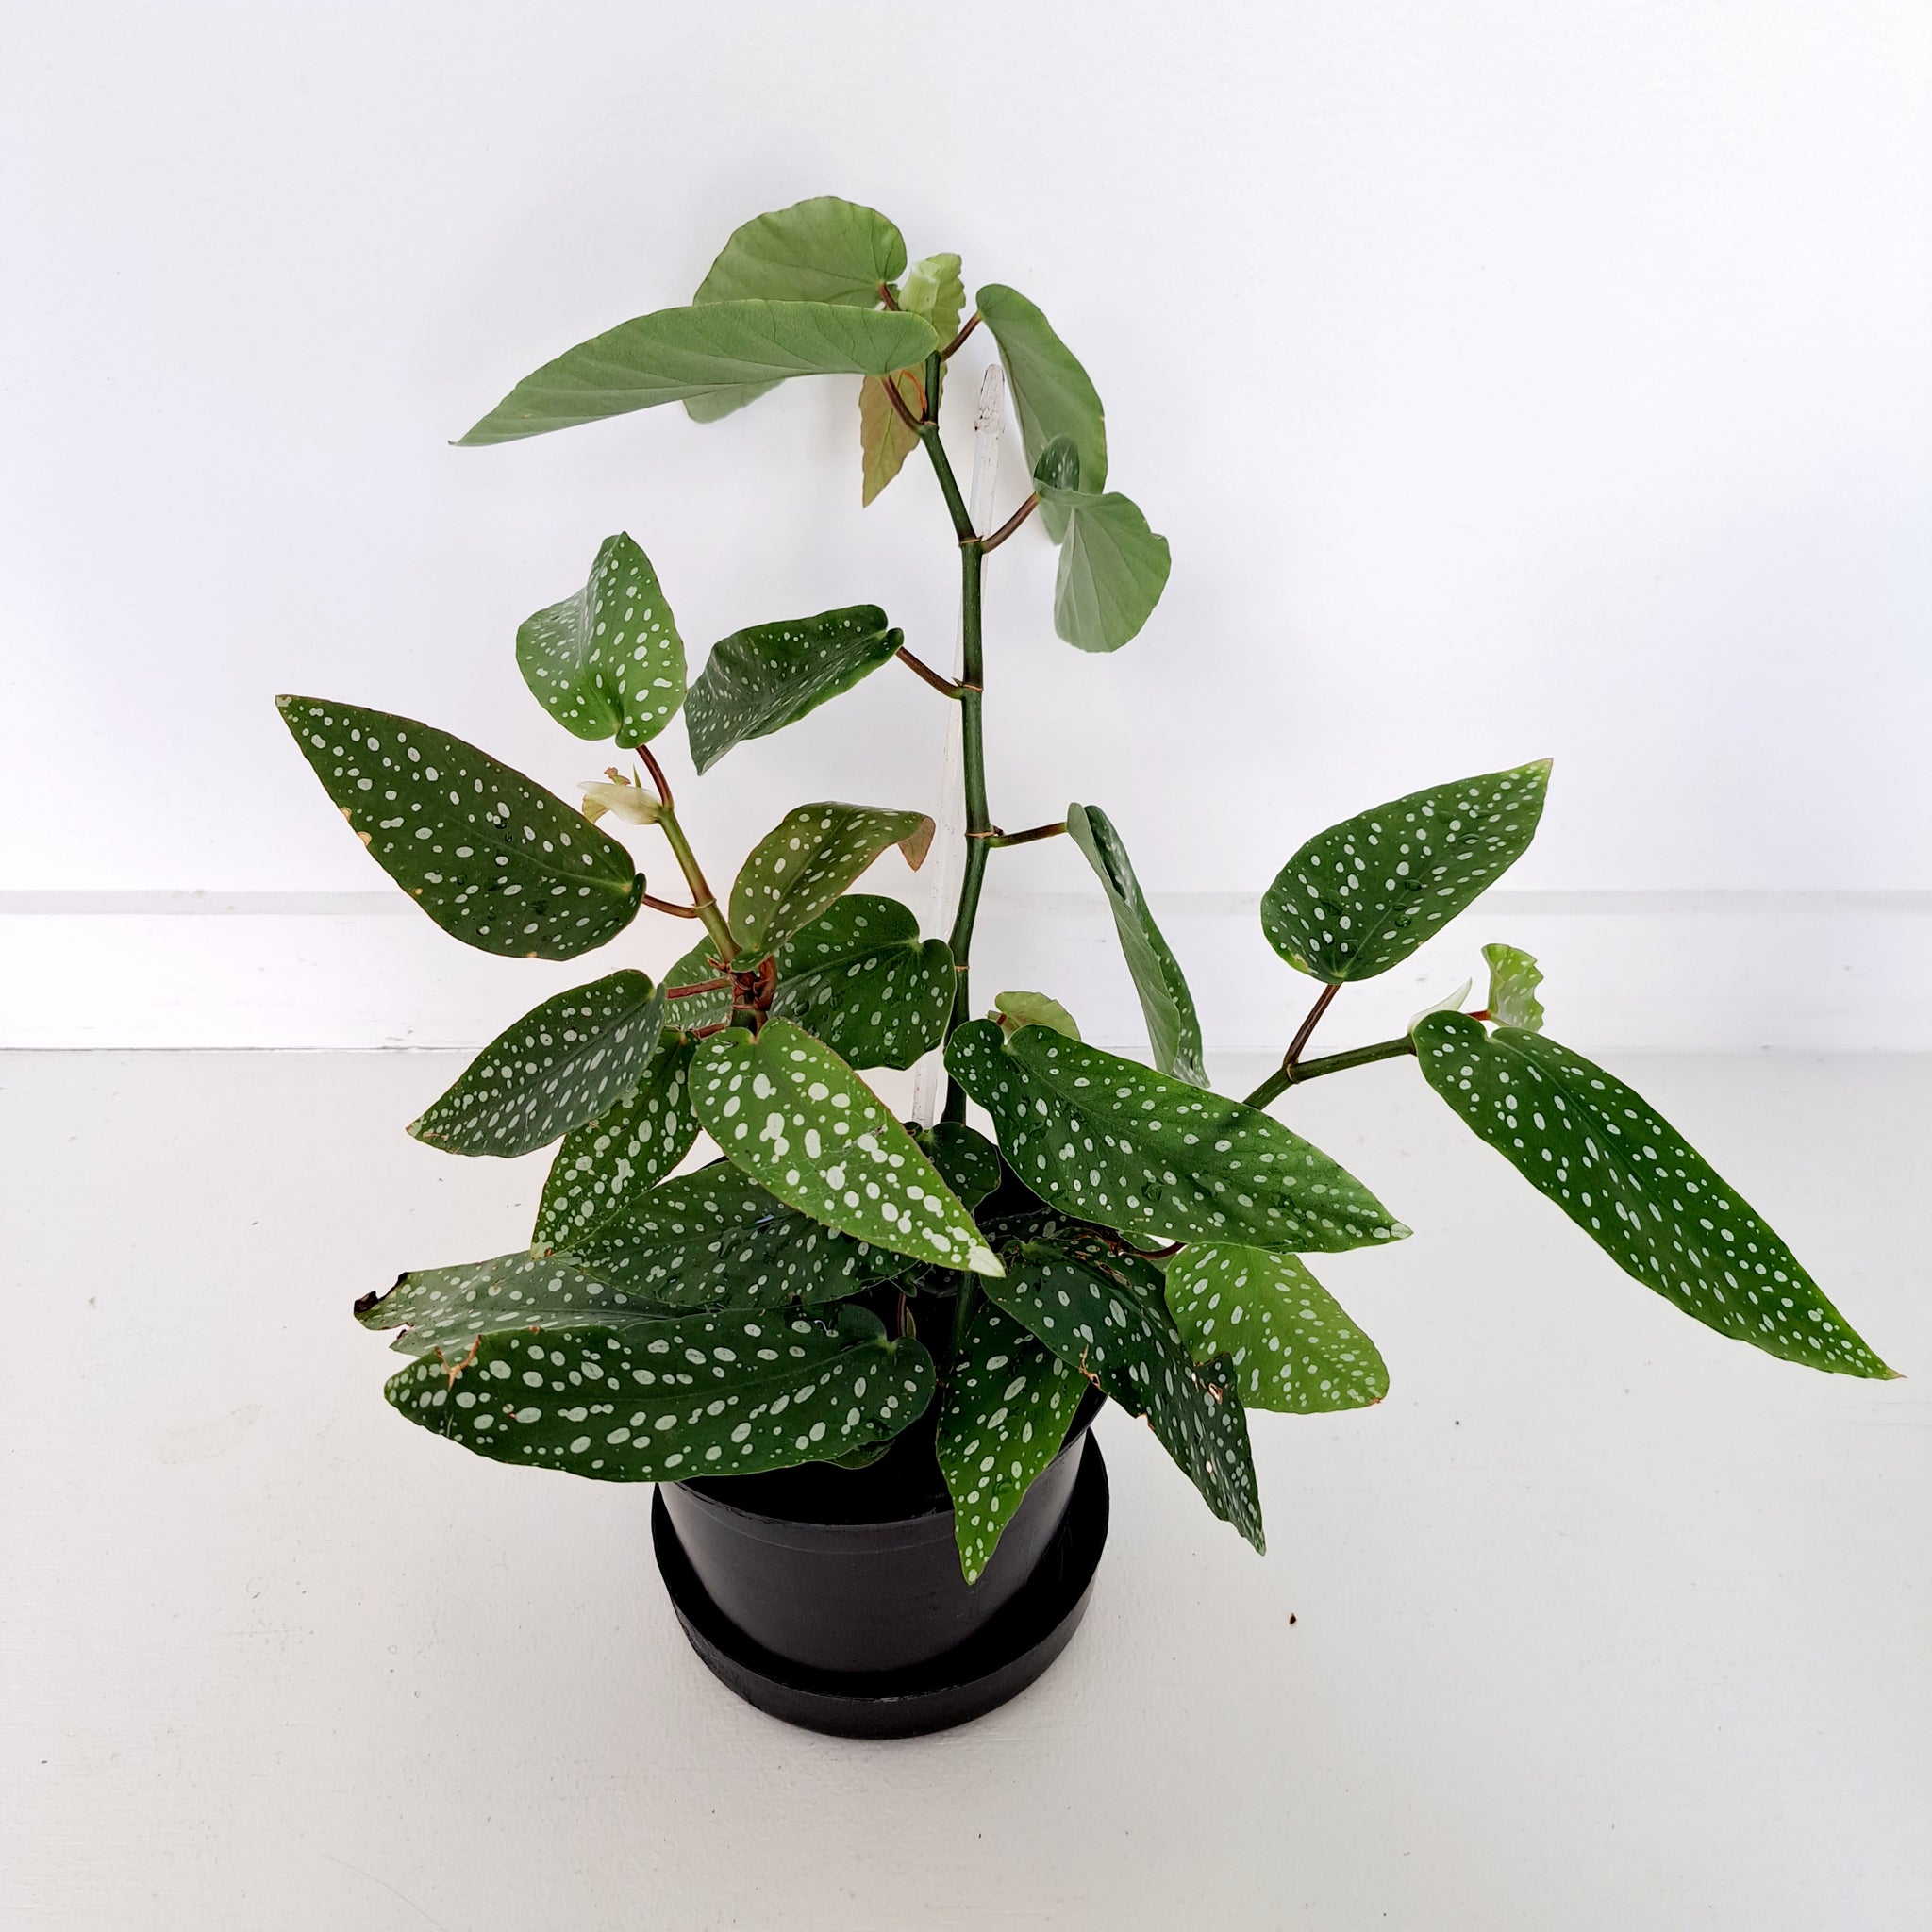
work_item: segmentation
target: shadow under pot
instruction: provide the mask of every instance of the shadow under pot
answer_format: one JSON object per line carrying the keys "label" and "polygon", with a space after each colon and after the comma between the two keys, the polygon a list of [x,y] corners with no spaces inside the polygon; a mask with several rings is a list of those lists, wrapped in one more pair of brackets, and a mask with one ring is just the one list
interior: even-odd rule
{"label": "shadow under pot", "polygon": [[930,1415],[909,1428],[876,1465],[854,1472],[821,1463],[750,1476],[694,1479],[658,1487],[652,1520],[658,1562],[688,1638],[708,1666],[740,1695],[774,1715],[810,1728],[855,1736],[908,1736],[949,1727],[998,1707],[1036,1679],[1064,1649],[1084,1612],[1107,1532],[1108,1502],[1105,1462],[1089,1428],[1107,1398],[1090,1388],[1058,1455],[1032,1484],[975,1585],[961,1577],[952,1508],[935,1460]]}

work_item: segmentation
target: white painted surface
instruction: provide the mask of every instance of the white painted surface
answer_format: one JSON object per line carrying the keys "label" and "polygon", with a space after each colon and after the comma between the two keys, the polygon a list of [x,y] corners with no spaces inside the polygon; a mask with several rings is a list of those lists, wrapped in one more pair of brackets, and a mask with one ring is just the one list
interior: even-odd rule
{"label": "white painted surface", "polygon": [[1101,1426],[1114,1479],[1114,1528],[1090,1619],[1064,1660],[1018,1704],[950,1738],[869,1747],[791,1733],[738,1705],[705,1674],[677,1634],[648,1557],[645,1494],[481,1463],[407,1427],[375,1393],[390,1357],[347,1318],[350,1297],[406,1266],[483,1254],[523,1238],[541,1167],[442,1158],[399,1131],[455,1065],[424,1056],[94,1056],[2,1061],[10,1370],[0,1412],[0,1921],[37,1932],[744,1928],[857,1932],[997,1925],[1152,1932],[1191,1924],[1324,1932],[1902,1932],[1932,1923],[1932,1670],[1924,1639],[1932,1474],[1932,1311],[1920,1231],[1932,1061],[1877,1058],[1619,1061],[1785,1230],[1874,1344],[1916,1379],[1881,1385],[1807,1374],[1708,1334],[1621,1275],[1396,1065],[1307,1088],[1292,1112],[1422,1231],[1397,1249],[1334,1258],[1322,1271],[1389,1356],[1392,1393],[1374,1412],[1256,1424],[1273,1554],[1258,1559],[1207,1513],[1142,1432],[1114,1413]]}

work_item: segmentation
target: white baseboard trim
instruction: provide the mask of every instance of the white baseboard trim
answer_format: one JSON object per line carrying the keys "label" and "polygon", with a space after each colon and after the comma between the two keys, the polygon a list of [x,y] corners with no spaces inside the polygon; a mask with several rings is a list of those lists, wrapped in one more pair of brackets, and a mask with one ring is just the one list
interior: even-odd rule
{"label": "white baseboard trim", "polygon": [[[546,994],[625,962],[658,971],[685,948],[689,927],[650,916],[607,953],[566,964],[489,958],[447,940],[400,893],[376,892],[0,892],[0,1047],[438,1048],[476,1046]],[[1541,959],[1552,1031],[1587,1051],[1932,1051],[1932,891],[1496,891],[1395,972],[1347,991],[1323,1030],[1339,1046],[1398,1030],[1411,1012],[1481,973],[1480,944],[1505,939]],[[1091,894],[990,894],[975,948],[975,991],[1036,987],[1064,1001],[1095,1042],[1131,1052],[1142,1043],[1138,1008],[1105,911]],[[1312,989],[1269,952],[1256,920],[1257,894],[1157,894],[1154,907],[1191,978],[1212,1050],[1278,1050]]]}

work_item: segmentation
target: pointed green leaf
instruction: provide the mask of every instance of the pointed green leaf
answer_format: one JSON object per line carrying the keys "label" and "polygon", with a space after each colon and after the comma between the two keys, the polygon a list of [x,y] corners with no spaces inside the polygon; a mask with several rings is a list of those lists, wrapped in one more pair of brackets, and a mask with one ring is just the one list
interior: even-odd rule
{"label": "pointed green leaf", "polygon": [[1035,1478],[1057,1457],[1088,1385],[1082,1376],[991,1302],[982,1302],[974,1315],[961,1349],[951,1365],[938,1422],[937,1457],[954,1505],[956,1540],[966,1583],[975,1583],[989,1562],[1004,1530]]}
{"label": "pointed green leaf", "polygon": [[694,302],[705,305],[751,299],[814,302],[871,308],[878,303],[880,284],[894,283],[907,267],[907,250],[898,227],[874,209],[836,197],[821,195],[745,222],[732,233],[695,293]]}
{"label": "pointed green leaf", "polygon": [[605,943],[631,923],[643,885],[626,850],[531,780],[458,739],[415,721],[363,708],[306,697],[279,697],[282,717],[330,796],[376,860],[446,932],[483,951],[508,956],[565,959]]}
{"label": "pointed green leaf", "polygon": [[1786,1359],[1828,1371],[1876,1379],[1892,1374],[1842,1319],[1780,1238],[1643,1099],[1608,1073],[1543,1036],[1505,1026],[1491,1035],[1472,1017],[1447,1013],[1425,1016],[1414,1029],[1419,1063],[1428,1083],[1470,1126],[1560,1208],[1629,1274],[1706,1324]]}
{"label": "pointed green leaf", "polygon": [[898,475],[908,457],[920,443],[919,434],[891,405],[885,384],[894,382],[909,413],[916,418],[923,412],[923,389],[911,371],[882,377],[866,377],[861,383],[859,396],[859,436],[862,460],[861,505],[867,508]]}
{"label": "pointed green leaf", "polygon": [[599,1219],[573,1249],[573,1257],[595,1276],[665,1309],[775,1307],[794,1299],[809,1304],[838,1300],[900,1270],[900,1257],[841,1234],[785,1205],[729,1164],[721,1162],[646,1190],[632,1189],[617,1212]]}
{"label": "pointed green leaf", "polygon": [[898,844],[913,870],[922,864],[933,834],[933,820],[923,814],[827,802],[797,807],[753,850],[739,873],[731,894],[729,922],[733,934],[754,958],[771,951],[818,917],[891,845]]}
{"label": "pointed green leaf", "polygon": [[[728,988],[669,1000],[666,1023],[688,1034],[728,1020],[731,1007],[731,992]],[[690,986],[708,985],[724,974],[713,958],[714,943],[708,936],[702,939],[666,971],[662,983],[668,995],[675,989]]]}
{"label": "pointed green leaf", "polygon": [[917,1130],[913,1136],[955,1194],[971,1209],[999,1188],[1002,1176],[998,1149],[975,1129],[960,1122],[940,1121],[930,1127]]}
{"label": "pointed green leaf", "polygon": [[1035,473],[1035,488],[1045,512],[1058,514],[1063,533],[1055,593],[1055,629],[1063,640],[1085,651],[1111,652],[1131,640],[1144,625],[1164,591],[1172,562],[1167,540],[1153,532],[1137,506],[1124,495],[1064,486],[1054,478],[1069,473],[1063,440],[1049,447]]}
{"label": "pointed green leaf", "polygon": [[1069,834],[1101,881],[1145,1020],[1157,1069],[1203,1089],[1209,1084],[1203,1060],[1202,1034],[1191,993],[1177,961],[1149,910],[1124,845],[1105,812],[1097,807],[1070,804],[1065,818]]}
{"label": "pointed green leaf", "polygon": [[408,1127],[408,1133],[426,1143],[455,1154],[513,1158],[534,1151],[600,1115],[635,1085],[660,1045],[665,1007],[663,992],[642,973],[625,970],[543,1001],[483,1049],[458,1081]]}
{"label": "pointed green leaf", "polygon": [[[1028,471],[1035,471],[1048,446],[1062,437],[1070,443],[1077,463],[1073,479],[1087,491],[1100,493],[1107,478],[1108,458],[1104,410],[1091,379],[1034,304],[1007,286],[988,285],[977,291],[976,311],[996,341],[1020,422]],[[1044,502],[1041,518],[1057,542],[1066,536],[1067,510]]]}
{"label": "pointed green leaf", "polygon": [[920,941],[916,916],[897,901],[874,895],[849,894],[778,948],[775,961],[778,982],[771,1011],[814,1034],[852,1066],[907,1068],[939,1041],[955,996],[957,976],[949,948],[941,939]]}
{"label": "pointed green leaf", "polygon": [[1394,1239],[1407,1233],[1361,1184],[1323,1153],[1267,1115],[1040,1027],[1027,1027],[1008,1041],[991,1023],[974,1022],[956,1030],[945,1054],[950,1073],[994,1119],[1005,1157],[1027,1189],[1065,1211],[1113,1228],[1153,1229],[1170,1240],[1233,1241],[1288,1251],[1335,1251]]}
{"label": "pointed green leaf", "polygon": [[1246,1407],[1298,1414],[1342,1410],[1379,1403],[1388,1391],[1387,1369],[1373,1341],[1357,1327],[1296,1257],[1241,1246],[1200,1244],[1186,1248],[1166,1266],[1166,1301],[1196,1363],[1226,1356],[1235,1384]]}
{"label": "pointed green leaf", "polygon": [[673,1480],[691,1475],[744,1474],[838,1456],[903,1427],[930,1403],[934,1381],[932,1359],[921,1344],[839,1327],[812,1318],[725,1314],[632,1324],[614,1329],[575,1326],[534,1335],[520,1329],[482,1336],[475,1357],[454,1372],[436,1359],[417,1362],[390,1378],[385,1396],[408,1419],[492,1459],[617,1481]]}
{"label": "pointed green leaf", "polygon": [[556,720],[581,739],[615,738],[626,747],[646,742],[661,730],[685,700],[685,649],[648,556],[626,533],[605,540],[584,589],[527,619],[517,633],[517,660],[531,691]]}
{"label": "pointed green leaf", "polygon": [[573,1246],[673,1172],[692,1147],[699,1130],[687,1091],[687,1074],[694,1044],[681,1034],[668,1033],[635,1085],[616,1104],[567,1134],[549,1171],[532,1237],[533,1253]]}
{"label": "pointed green leaf", "polygon": [[1009,1254],[1007,1276],[988,1285],[987,1294],[1060,1357],[1092,1378],[1131,1414],[1145,1416],[1157,1436],[1217,1516],[1228,1521],[1259,1551],[1266,1545],[1243,1406],[1224,1360],[1197,1368],[1158,1292],[1116,1271],[1104,1272],[1040,1244],[1024,1244]]}
{"label": "pointed green leaf", "polygon": [[988,1016],[997,1021],[1008,1039],[1029,1024],[1044,1026],[1074,1041],[1082,1038],[1078,1024],[1064,1006],[1045,994],[1023,991],[1010,991],[995,995],[994,1012]]}
{"label": "pointed green leaf", "polygon": [[710,1037],[700,1045],[690,1078],[698,1116],[728,1159],[781,1199],[815,1219],[878,1246],[942,1267],[996,1274],[999,1266],[969,1215],[902,1125],[837,1054],[786,1020],[772,1018],[756,1037],[739,1028]]}
{"label": "pointed green leaf", "polygon": [[475,1263],[405,1273],[386,1294],[362,1296],[355,1305],[356,1319],[371,1330],[401,1330],[391,1345],[400,1352],[419,1356],[437,1353],[451,1366],[461,1358],[480,1334],[524,1326],[625,1323],[651,1310],[639,1297],[600,1281],[564,1257],[535,1257],[523,1251]]}
{"label": "pointed green leaf", "polygon": [[891,627],[883,610],[874,605],[828,610],[806,619],[767,624],[741,630],[716,643],[690,694],[687,722],[693,762],[702,774],[739,742],[773,734],[846,691],[893,657],[903,642],[903,631]]}
{"label": "pointed green leaf", "polygon": [[1548,759],[1411,793],[1329,828],[1299,848],[1262,898],[1263,931],[1277,953],[1299,970],[1330,984],[1372,977],[1398,964],[1496,880],[1528,848],[1543,808],[1550,764]]}
{"label": "pointed green leaf", "polygon": [[1524,951],[1499,942],[1484,946],[1483,956],[1490,968],[1490,983],[1485,1011],[1495,1024],[1532,1032],[1541,1031],[1545,1012],[1534,991],[1544,979],[1534,958]]}
{"label": "pointed green leaf", "polygon": [[680,400],[725,399],[748,388],[809,375],[882,375],[922,360],[939,345],[930,325],[916,315],[841,307],[822,302],[746,300],[667,309],[638,317],[572,348],[528,376],[458,441],[466,447],[503,442]]}

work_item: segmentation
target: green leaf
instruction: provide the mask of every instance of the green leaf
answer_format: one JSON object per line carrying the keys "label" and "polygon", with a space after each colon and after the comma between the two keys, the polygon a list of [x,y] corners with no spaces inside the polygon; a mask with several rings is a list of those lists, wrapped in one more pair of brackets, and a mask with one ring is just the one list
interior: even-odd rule
{"label": "green leaf", "polygon": [[1028,1025],[1041,1025],[1077,1041],[1082,1038],[1077,1023],[1063,1005],[1041,993],[1024,991],[1001,992],[995,996],[995,1010],[990,1017],[997,1021],[1008,1039]]}
{"label": "green leaf", "polygon": [[771,951],[819,916],[893,843],[915,871],[923,861],[933,835],[933,821],[924,814],[824,802],[796,808],[752,851],[738,874],[731,895],[729,920],[732,932],[753,958]]}
{"label": "green leaf", "polygon": [[908,456],[920,443],[919,434],[891,405],[885,384],[895,383],[909,412],[916,418],[923,412],[923,388],[910,371],[883,377],[866,377],[861,383],[859,396],[859,433],[862,465],[861,504],[867,508],[899,473]]}
{"label": "green leaf", "polygon": [[417,1362],[391,1378],[384,1394],[408,1419],[491,1459],[618,1481],[673,1480],[691,1475],[744,1474],[838,1456],[904,1426],[930,1403],[934,1381],[932,1359],[922,1345],[800,1317],[726,1314],[531,1334],[521,1329],[482,1336],[475,1357],[454,1373],[436,1360]]}
{"label": "green leaf", "polygon": [[1158,1293],[1118,1271],[1104,1272],[1041,1244],[1023,1244],[1009,1255],[1007,1276],[987,1286],[989,1295],[1063,1359],[1079,1368],[1132,1414],[1144,1415],[1162,1443],[1217,1516],[1231,1523],[1258,1551],[1266,1547],[1243,1405],[1224,1361],[1197,1368]]}
{"label": "green leaf", "polygon": [[1073,804],[1065,814],[1068,833],[1089,861],[1106,892],[1119,940],[1142,1008],[1157,1069],[1203,1089],[1209,1084],[1204,1064],[1201,1030],[1192,997],[1179,964],[1151,914],[1124,846],[1107,815],[1098,807]]}
{"label": "green leaf", "polygon": [[996,1122],[1004,1156],[1027,1189],[1067,1212],[1113,1228],[1151,1229],[1171,1240],[1230,1241],[1289,1251],[1334,1251],[1395,1239],[1407,1233],[1353,1175],[1268,1115],[1037,1026],[1006,1040],[991,1023],[974,1022],[957,1029],[946,1050],[947,1068]]}
{"label": "green leaf", "polygon": [[690,1104],[686,1079],[694,1043],[678,1033],[667,1033],[634,1088],[614,1105],[567,1135],[549,1171],[532,1237],[532,1251],[540,1254],[577,1243],[673,1172],[690,1151],[700,1129]]}
{"label": "green leaf", "polygon": [[1128,642],[1143,626],[1163,592],[1172,565],[1168,541],[1151,530],[1139,508],[1124,495],[1062,485],[1055,477],[1071,474],[1065,441],[1050,445],[1035,472],[1035,488],[1045,511],[1058,514],[1064,535],[1055,588],[1056,633],[1078,649],[1108,653]]}
{"label": "green leaf", "polygon": [[687,719],[692,759],[702,774],[739,742],[774,733],[846,691],[893,657],[903,642],[903,632],[891,626],[878,606],[858,606],[825,611],[806,619],[767,624],[741,630],[714,644],[704,670],[691,691]]}
{"label": "green leaf", "polygon": [[690,1080],[698,1116],[728,1159],[781,1199],[815,1219],[866,1241],[941,1267],[997,1274],[999,1265],[969,1215],[902,1125],[835,1053],[787,1020],[771,1019],[756,1037],[740,1028],[713,1036],[700,1044]]}
{"label": "green leaf", "polygon": [[997,1190],[1002,1178],[998,1150],[982,1134],[961,1122],[940,1121],[930,1127],[917,1130],[913,1136],[948,1186],[966,1208],[974,1208]]}
{"label": "green leaf", "polygon": [[961,274],[961,257],[953,253],[940,253],[923,258],[909,267],[897,297],[899,308],[928,320],[942,347],[956,335],[966,302]]}
{"label": "green leaf", "polygon": [[625,969],[595,982],[550,997],[482,1049],[459,1079],[408,1127],[409,1134],[428,1144],[461,1155],[514,1158],[534,1151],[600,1115],[634,1086],[660,1046],[665,1008],[663,992],[642,973]]}
{"label": "green leaf", "polygon": [[851,894],[837,900],[827,911],[779,947],[775,961],[778,984],[770,1010],[817,1036],[852,1066],[908,1068],[940,1041],[954,1000],[957,975],[947,942],[937,939],[920,941],[917,918],[898,901],[874,895]]}
{"label": "green leaf", "polygon": [[1859,1377],[1889,1377],[1892,1373],[1849,1326],[1778,1236],[1646,1102],[1608,1073],[1541,1035],[1505,1026],[1491,1035],[1471,1016],[1442,1013],[1426,1016],[1413,1029],[1420,1066],[1429,1084],[1475,1132],[1561,1208],[1629,1274],[1706,1324],[1790,1361]]}
{"label": "green leaf", "polygon": [[880,284],[894,283],[907,267],[907,249],[898,227],[874,209],[836,197],[821,195],[746,221],[733,232],[696,291],[693,302],[705,305],[751,299],[815,302],[872,308],[878,303]]}
{"label": "green leaf", "polygon": [[1382,1401],[1388,1391],[1387,1369],[1373,1341],[1357,1327],[1296,1257],[1241,1246],[1201,1244],[1186,1248],[1166,1266],[1166,1301],[1196,1363],[1225,1356],[1245,1406],[1292,1413],[1326,1412],[1364,1407]]}
{"label": "green leaf", "polygon": [[664,728],[685,699],[685,653],[670,608],[646,553],[625,533],[605,540],[583,590],[528,618],[517,632],[517,659],[527,685],[553,718],[581,739],[616,738],[627,747],[646,742]]}
{"label": "green leaf", "polygon": [[721,1162],[645,1190],[632,1189],[618,1212],[599,1219],[572,1253],[597,1278],[632,1292],[662,1309],[776,1307],[793,1299],[810,1304],[838,1300],[896,1273],[903,1264],[895,1255],[840,1234],[788,1207],[729,1164]]}
{"label": "green leaf", "polygon": [[283,718],[326,791],[377,862],[450,934],[483,951],[512,957],[569,959],[609,941],[634,918],[643,885],[626,850],[523,774],[444,732],[404,717],[308,697],[284,696],[276,700]]}
{"label": "green leaf", "polygon": [[[692,994],[669,1001],[666,1023],[687,1033],[728,1021],[731,1008],[731,993],[728,987],[701,994]],[[708,936],[701,939],[665,972],[662,983],[668,992],[684,986],[706,985],[724,975],[713,959],[713,942]]]}
{"label": "green leaf", "polygon": [[1444,924],[1464,909],[1524,853],[1533,837],[1543,808],[1550,764],[1549,759],[1411,793],[1331,827],[1301,846],[1268,889],[1260,908],[1264,933],[1277,953],[1299,970],[1330,984],[1371,977],[1397,965]]}
{"label": "green leaf", "polygon": [[679,400],[748,399],[743,391],[791,377],[814,375],[882,375],[922,360],[939,345],[930,325],[916,315],[841,307],[822,302],[745,300],[666,309],[632,319],[567,351],[528,376],[458,441],[464,446],[500,443]]}
{"label": "green leaf", "polygon": [[974,1315],[961,1350],[952,1363],[938,1422],[937,1457],[954,1505],[956,1540],[966,1583],[976,1582],[1031,1483],[1058,1457],[1087,1386],[1082,1376],[991,1302],[982,1302]]}
{"label": "green leaf", "polygon": [[[1047,448],[1058,438],[1068,441],[1078,462],[1074,476],[1086,490],[1099,493],[1106,481],[1108,459],[1104,409],[1091,379],[1034,304],[1007,286],[988,285],[977,291],[976,311],[996,341],[1020,422],[1028,471],[1035,471]],[[1066,536],[1067,511],[1046,502],[1041,516],[1056,542]]]}
{"label": "green leaf", "polygon": [[1495,1024],[1532,1032],[1541,1031],[1545,1012],[1534,991],[1544,979],[1534,958],[1524,951],[1499,942],[1484,946],[1483,956],[1490,968],[1490,983],[1485,1010]]}
{"label": "green leaf", "polygon": [[475,1263],[405,1273],[386,1294],[362,1296],[354,1306],[358,1322],[371,1330],[402,1329],[392,1344],[399,1352],[419,1356],[439,1353],[448,1364],[460,1360],[480,1334],[521,1326],[625,1323],[649,1310],[637,1297],[598,1280],[566,1257],[532,1256],[521,1251]]}

